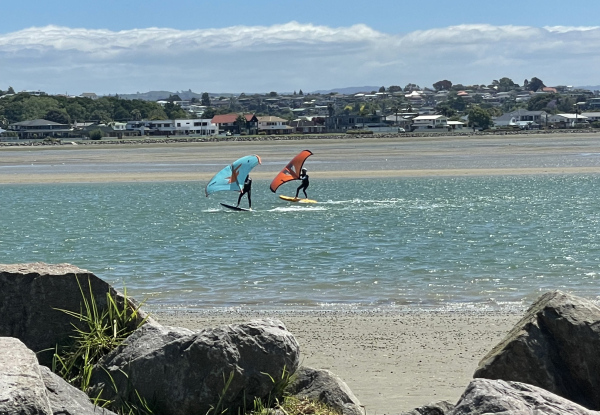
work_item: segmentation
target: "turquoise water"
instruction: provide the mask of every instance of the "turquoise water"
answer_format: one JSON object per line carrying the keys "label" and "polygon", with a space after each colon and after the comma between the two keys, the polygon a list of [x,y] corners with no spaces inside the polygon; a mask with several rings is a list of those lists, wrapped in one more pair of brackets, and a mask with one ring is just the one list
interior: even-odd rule
{"label": "turquoise water", "polygon": [[[219,207],[219,202],[235,203],[236,194],[222,194],[205,198],[202,183],[63,184],[51,185],[0,185],[0,263],[36,262],[69,263],[85,268],[121,288],[123,283],[137,299],[148,298],[149,308],[250,308],[255,309],[374,308],[423,308],[506,307],[527,303],[547,289],[561,289],[596,299],[600,294],[600,239],[598,232],[600,213],[600,175],[570,175],[566,176],[540,176],[334,180],[313,180],[308,195],[322,202],[314,206],[283,203],[268,190],[268,183],[255,180],[253,192],[254,212],[232,212]],[[294,193],[292,187],[283,187],[283,194]]]}

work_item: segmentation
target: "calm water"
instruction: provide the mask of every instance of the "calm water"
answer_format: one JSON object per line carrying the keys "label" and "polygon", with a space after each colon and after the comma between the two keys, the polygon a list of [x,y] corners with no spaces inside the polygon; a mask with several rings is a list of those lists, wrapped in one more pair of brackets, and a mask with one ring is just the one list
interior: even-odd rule
{"label": "calm water", "polygon": [[[14,185],[0,186],[0,263],[34,262],[69,263],[88,269],[120,288],[124,282],[129,292],[139,299],[148,298],[149,308],[215,308],[292,309],[373,307],[388,308],[504,307],[528,302],[547,289],[562,289],[594,299],[600,295],[600,238],[598,231],[600,212],[600,175],[572,175],[568,176],[541,176],[335,180],[312,180],[309,196],[323,202],[316,205],[291,205],[281,201],[268,190],[268,183],[255,180],[253,195],[255,212],[234,212],[221,209],[218,202],[235,203],[235,193],[205,198],[202,183]],[[281,192],[293,193],[291,184]]]}

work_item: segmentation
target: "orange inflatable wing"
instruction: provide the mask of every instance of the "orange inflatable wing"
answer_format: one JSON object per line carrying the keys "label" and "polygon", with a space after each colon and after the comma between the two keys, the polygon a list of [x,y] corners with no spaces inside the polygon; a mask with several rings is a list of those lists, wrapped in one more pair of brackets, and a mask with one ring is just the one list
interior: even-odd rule
{"label": "orange inflatable wing", "polygon": [[302,167],[306,159],[314,153],[308,150],[303,150],[290,161],[286,166],[273,180],[270,186],[271,191],[275,193],[278,187],[287,182],[293,180],[298,180],[299,178]]}

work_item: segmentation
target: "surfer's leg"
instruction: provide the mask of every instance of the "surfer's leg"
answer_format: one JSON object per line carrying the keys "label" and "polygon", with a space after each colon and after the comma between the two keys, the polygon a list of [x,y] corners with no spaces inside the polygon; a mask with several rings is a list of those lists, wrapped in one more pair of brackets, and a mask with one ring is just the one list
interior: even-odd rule
{"label": "surfer's leg", "polygon": [[302,189],[303,189],[304,185],[302,184],[297,188],[296,195],[295,197],[298,198],[299,191]]}
{"label": "surfer's leg", "polygon": [[239,207],[239,205],[244,194],[243,192],[241,193],[239,194],[241,195],[239,195],[236,207]]}
{"label": "surfer's leg", "polygon": [[251,191],[250,189],[247,193],[249,208],[251,208]]}

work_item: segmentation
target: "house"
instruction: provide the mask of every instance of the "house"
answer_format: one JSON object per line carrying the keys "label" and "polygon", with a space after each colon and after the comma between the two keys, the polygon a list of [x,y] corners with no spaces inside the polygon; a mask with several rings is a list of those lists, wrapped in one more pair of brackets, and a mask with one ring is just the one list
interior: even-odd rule
{"label": "house", "polygon": [[17,133],[19,139],[44,138],[48,137],[59,138],[64,138],[69,137],[73,130],[70,124],[62,124],[43,119],[34,119],[36,120],[31,120],[19,122],[8,125],[8,131],[15,132]]}
{"label": "house", "polygon": [[344,132],[350,129],[364,128],[370,125],[381,125],[381,115],[367,115],[363,116],[359,115],[336,115],[331,117],[326,117],[326,126],[328,132]]}
{"label": "house", "polygon": [[586,104],[589,109],[600,109],[600,98],[592,98],[588,100]]}
{"label": "house", "polygon": [[306,134],[320,134],[325,132],[325,126],[317,124],[313,121],[305,120],[295,120],[290,122],[290,127],[293,128],[295,133]]}
{"label": "house", "polygon": [[245,114],[241,115],[246,119],[245,125],[239,125],[238,118],[241,114],[235,113],[228,113],[230,114],[216,115],[212,118],[212,123],[218,127],[218,133],[221,134],[225,133],[238,134],[242,132],[252,135],[258,134],[258,118],[253,114]]}
{"label": "house", "polygon": [[584,112],[579,115],[587,117],[589,123],[590,122],[600,121],[600,112]]}
{"label": "house", "polygon": [[122,138],[125,136],[132,136],[138,134],[131,131],[126,131],[127,123],[111,122],[107,124],[93,123],[85,123],[85,126],[81,127],[81,131],[83,135],[88,136],[93,131],[98,130],[102,131],[102,132],[105,137]]}
{"label": "house", "polygon": [[442,129],[447,130],[448,126],[448,118],[442,115],[423,115],[415,117],[412,121],[412,125],[411,129],[414,131],[418,131],[434,129]]}
{"label": "house", "polygon": [[141,135],[156,135],[160,136],[181,135],[201,135],[199,136],[216,135],[218,132],[218,127],[213,123],[211,119],[173,119],[175,120],[128,121],[126,131],[135,131]]}
{"label": "house", "polygon": [[273,116],[263,116],[258,118],[258,129],[259,133],[263,132],[267,134],[289,134],[295,130],[286,124],[287,122],[286,120],[279,117]]}
{"label": "house", "polygon": [[517,125],[521,126],[525,124],[536,124],[538,125],[545,124],[549,115],[546,111],[530,111],[523,109],[518,109],[518,110],[506,113],[501,116],[494,118],[494,125],[499,127],[506,126]]}
{"label": "house", "polygon": [[95,100],[99,97],[94,93],[83,93],[79,96],[81,97],[84,98],[88,98],[94,100]]}
{"label": "house", "polygon": [[465,123],[458,121],[447,121],[447,125],[453,130],[462,130],[464,127]]}
{"label": "house", "polygon": [[580,123],[587,123],[588,117],[578,114],[565,113],[561,114],[550,115],[548,118],[548,122],[552,124],[561,128],[570,128],[575,126]]}

